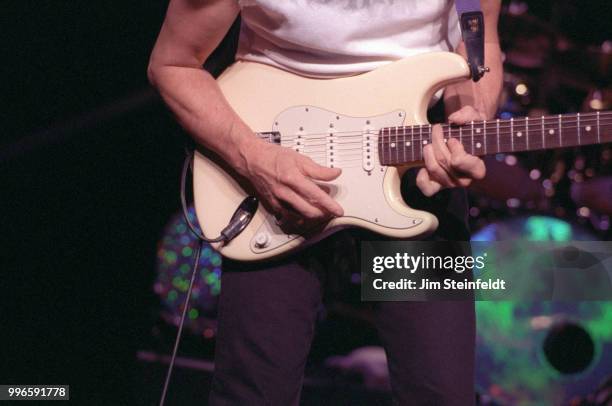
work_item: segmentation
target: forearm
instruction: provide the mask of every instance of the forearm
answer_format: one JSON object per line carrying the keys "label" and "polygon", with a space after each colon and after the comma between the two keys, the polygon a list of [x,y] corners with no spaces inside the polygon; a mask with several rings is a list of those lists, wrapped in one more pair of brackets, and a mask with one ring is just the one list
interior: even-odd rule
{"label": "forearm", "polygon": [[163,99],[175,116],[180,125],[192,136],[197,143],[213,151],[237,170],[242,173],[245,168],[245,162],[243,152],[256,138],[253,133],[248,127],[237,115],[225,99],[214,78],[206,71],[197,67],[167,66],[158,66],[150,69],[149,74],[151,82],[158,90]]}
{"label": "forearm", "polygon": [[[484,17],[485,31],[485,66],[491,69],[477,83],[467,80],[447,87],[444,96],[447,116],[465,106],[472,106],[478,111],[482,119],[492,119],[496,114],[503,84],[503,71],[502,56],[497,28],[501,4],[501,0],[481,0],[481,5]],[[455,52],[466,58],[467,54],[464,43],[461,42]]]}
{"label": "forearm", "polygon": [[239,10],[236,0],[171,0],[165,20],[151,55],[147,72],[150,82],[158,91],[178,121],[194,139],[198,143],[220,155],[222,159],[242,173],[246,165],[242,152],[251,141],[258,139],[240,119],[226,101],[213,77],[201,67],[203,63],[221,41],[238,14]]}
{"label": "forearm", "polygon": [[[473,106],[475,109],[483,114],[483,118],[490,119],[494,117],[496,113],[502,88],[503,78],[503,68],[500,48],[498,43],[485,43],[485,65],[491,69],[477,83],[470,80],[451,85],[446,88],[444,97],[446,112],[449,115],[465,106]],[[462,42],[456,53],[466,57],[465,47]]]}

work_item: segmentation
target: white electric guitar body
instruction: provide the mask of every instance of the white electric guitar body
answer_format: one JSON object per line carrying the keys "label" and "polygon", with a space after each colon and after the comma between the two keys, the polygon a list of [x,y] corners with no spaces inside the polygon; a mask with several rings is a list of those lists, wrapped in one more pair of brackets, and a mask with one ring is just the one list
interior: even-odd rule
{"label": "white electric guitar body", "polygon": [[[342,228],[359,227],[396,239],[416,239],[434,231],[438,224],[436,217],[427,212],[412,209],[402,198],[400,192],[400,178],[406,168],[420,160],[423,145],[428,142],[423,132],[429,130],[426,115],[429,102],[436,91],[451,83],[468,79],[470,72],[465,59],[453,53],[439,52],[406,58],[361,75],[335,79],[319,79],[307,78],[262,64],[247,62],[237,62],[225,71],[217,81],[228,102],[249,127],[261,137],[308,156],[321,165],[342,168],[342,176],[324,185],[344,209],[344,216],[332,219],[321,231],[287,235],[277,224],[274,216],[260,204],[253,218],[245,229],[227,244],[214,246],[226,257],[242,261],[257,261],[287,254],[319,240]],[[211,153],[201,151],[196,153],[193,166],[195,207],[199,223],[207,236],[218,236],[243,200],[254,192]],[[477,153],[482,146],[472,138],[470,152]],[[485,128],[484,154],[488,147]],[[472,123],[472,135],[480,132]],[[391,130],[410,127],[410,132]],[[500,149],[498,121],[497,148]]]}

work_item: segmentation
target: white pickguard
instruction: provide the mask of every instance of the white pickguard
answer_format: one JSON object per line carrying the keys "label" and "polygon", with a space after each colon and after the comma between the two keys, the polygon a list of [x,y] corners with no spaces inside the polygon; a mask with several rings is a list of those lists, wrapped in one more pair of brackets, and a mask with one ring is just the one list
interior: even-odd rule
{"label": "white pickguard", "polygon": [[[352,117],[311,106],[297,106],[288,109],[279,114],[274,121],[273,130],[281,133],[281,145],[295,150],[311,158],[320,165],[341,168],[343,173],[334,181],[320,184],[328,189],[330,194],[344,209],[344,217],[355,218],[386,227],[404,229],[419,225],[423,220],[419,218],[405,216],[394,210],[386,200],[383,185],[387,167],[381,166],[378,157],[377,139],[380,128],[399,126],[403,125],[406,113],[400,109],[381,115],[369,117]],[[285,244],[300,236],[285,234],[276,223],[273,217],[269,216],[267,221],[260,226],[251,241],[250,248],[255,253],[262,253]]]}

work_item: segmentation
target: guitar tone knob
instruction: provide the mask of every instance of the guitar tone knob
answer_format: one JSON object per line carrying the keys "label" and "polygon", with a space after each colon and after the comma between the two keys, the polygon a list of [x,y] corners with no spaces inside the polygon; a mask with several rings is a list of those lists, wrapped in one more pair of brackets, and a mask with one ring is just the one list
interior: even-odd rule
{"label": "guitar tone knob", "polygon": [[270,242],[270,236],[269,234],[264,232],[259,232],[261,233],[256,234],[254,241],[257,248],[264,248],[268,246]]}

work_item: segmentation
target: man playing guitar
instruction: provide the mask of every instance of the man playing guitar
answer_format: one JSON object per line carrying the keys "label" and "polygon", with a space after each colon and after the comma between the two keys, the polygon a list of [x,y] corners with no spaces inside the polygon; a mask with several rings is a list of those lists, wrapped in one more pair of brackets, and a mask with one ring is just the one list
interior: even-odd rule
{"label": "man playing guitar", "polygon": [[[147,75],[178,120],[199,145],[213,151],[253,185],[262,203],[289,227],[298,228],[343,215],[343,208],[314,181],[330,181],[338,177],[342,170],[323,166],[290,149],[262,141],[240,118],[225,99],[213,77],[201,68],[203,63],[220,42],[241,11],[242,25],[237,59],[264,63],[305,76],[331,78],[362,73],[406,56],[433,51],[450,50],[466,57],[452,1],[314,0],[172,0],[151,57]],[[219,329],[210,404],[216,405],[297,404],[325,276],[316,259],[323,255],[315,246],[282,260],[247,265],[225,261],[219,310]],[[475,322],[473,302],[383,302],[374,304],[376,323],[389,360],[393,396],[396,404],[468,405],[474,403],[474,356]],[[416,176],[416,184],[424,195],[438,200],[440,227],[432,239],[469,240],[465,217],[467,209],[464,188],[486,175],[483,160],[467,153],[455,138],[444,142],[441,126],[434,126],[432,143],[423,148],[424,165]],[[447,86],[442,97],[449,122],[457,124],[493,118],[502,86],[502,66],[497,29],[500,0],[481,0],[485,23],[485,64],[491,71],[476,83],[469,81]]]}

